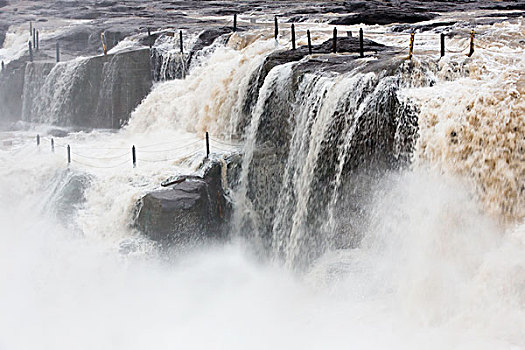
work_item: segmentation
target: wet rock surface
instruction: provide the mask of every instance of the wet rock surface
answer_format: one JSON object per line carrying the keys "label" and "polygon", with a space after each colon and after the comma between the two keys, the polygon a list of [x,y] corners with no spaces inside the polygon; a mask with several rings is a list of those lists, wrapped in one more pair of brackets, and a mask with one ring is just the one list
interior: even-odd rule
{"label": "wet rock surface", "polygon": [[[245,233],[257,228],[270,252],[276,226],[275,219],[279,214],[279,203],[283,192],[296,186],[296,179],[285,175],[299,171],[303,161],[297,147],[293,145],[296,130],[302,122],[297,118],[314,118],[303,132],[306,142],[303,147],[315,147],[308,142],[314,135],[313,125],[320,116],[314,104],[306,115],[300,113],[302,104],[308,106],[308,99],[320,96],[320,92],[313,96],[302,91],[300,87],[308,74],[313,81],[322,76],[336,78],[338,74],[351,71],[362,74],[373,72],[373,77],[353,92],[341,92],[338,106],[329,116],[321,139],[316,140],[320,144],[318,154],[312,169],[311,195],[305,206],[309,214],[302,229],[306,241],[300,243],[310,247],[348,248],[358,242],[358,229],[353,236],[351,228],[342,221],[329,229],[325,228],[329,213],[330,205],[341,188],[356,188],[354,202],[339,200],[340,206],[330,209],[337,215],[361,219],[364,204],[359,196],[368,190],[382,174],[408,165],[417,139],[418,127],[417,114],[414,108],[403,101],[397,94],[403,83],[399,78],[404,70],[409,77],[411,63],[394,55],[390,48],[377,46],[382,51],[375,60],[363,61],[358,59],[358,55],[327,55],[298,62],[292,66],[292,76],[286,83],[280,82],[280,86],[285,92],[274,90],[264,106],[256,137],[256,150],[253,155],[247,179],[247,196],[256,215],[255,222],[246,222]],[[279,223],[278,232],[287,232],[293,225],[293,212],[289,212]],[[307,251],[310,255],[298,256],[296,263],[300,265],[316,258],[316,252],[322,252],[322,248]],[[278,64],[286,64],[287,58],[293,61],[298,54],[292,52],[288,58],[286,53],[280,53]],[[347,151],[342,160],[340,151],[346,147]],[[289,200],[293,202],[297,199],[291,194]]]}
{"label": "wet rock surface", "polygon": [[430,13],[420,13],[414,12],[412,13],[404,11],[400,9],[384,8],[379,8],[372,12],[366,13],[354,14],[331,21],[330,24],[337,25],[351,25],[358,24],[375,25],[377,24],[382,25],[394,23],[415,23],[430,20],[436,17],[438,14]]}
{"label": "wet rock surface", "polygon": [[22,99],[24,84],[24,78],[26,65],[25,62],[16,60],[6,65],[4,71],[0,72],[0,115],[3,123],[7,124],[15,122],[20,119],[22,112]]}
{"label": "wet rock surface", "polygon": [[227,224],[231,215],[231,205],[223,188],[221,163],[216,162],[205,164],[206,169],[201,177],[191,176],[181,176],[171,182],[172,184],[166,189],[155,191],[148,194],[141,199],[140,208],[135,225],[138,229],[150,238],[166,246],[184,246],[222,239],[226,238]]}
{"label": "wet rock surface", "polygon": [[[55,20],[84,21],[75,23],[68,32],[62,33],[49,42],[43,41],[42,48],[48,57],[53,57],[55,41],[63,42],[63,56],[67,59],[81,55],[91,55],[101,53],[100,33],[105,32],[109,50],[124,38],[133,34],[146,33],[148,28],[157,29],[173,28],[197,33],[207,29],[232,25],[230,18],[212,18],[220,16],[231,16],[235,13],[245,16],[259,17],[266,21],[275,15],[282,17],[287,21],[302,22],[313,16],[333,24],[361,24],[417,23],[434,18],[440,13],[453,11],[486,10],[525,10],[525,6],[522,1],[492,1],[488,0],[476,1],[417,1],[411,0],[401,1],[300,1],[294,2],[281,0],[275,1],[179,1],[175,2],[159,1],[91,1],[8,1],[2,0],[0,18],[0,44],[4,32],[9,25],[17,25],[33,21],[38,28],[40,22],[50,26]],[[249,29],[258,25],[238,23]],[[497,17],[488,20],[494,22],[503,20]]]}
{"label": "wet rock surface", "polygon": [[[56,125],[89,128],[120,128],[129,118],[131,113],[134,109],[150,91],[152,83],[150,54],[149,49],[143,49],[102,56],[96,56],[77,63],[73,62],[59,64],[35,62],[27,64],[25,75],[25,88],[22,96],[18,90],[18,102],[22,97],[24,103],[23,120],[33,122],[51,122]],[[55,90],[60,88],[61,96],[56,102]],[[75,70],[73,75],[71,69]]]}

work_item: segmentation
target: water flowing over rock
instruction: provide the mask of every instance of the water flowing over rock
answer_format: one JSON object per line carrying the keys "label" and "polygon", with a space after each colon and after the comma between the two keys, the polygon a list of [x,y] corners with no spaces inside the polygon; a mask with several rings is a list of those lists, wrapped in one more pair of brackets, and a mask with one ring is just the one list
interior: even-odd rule
{"label": "water flowing over rock", "polygon": [[149,49],[144,49],[85,59],[78,59],[57,64],[35,62],[28,63],[25,71],[23,101],[23,120],[32,122],[51,123],[56,125],[95,128],[119,128],[128,120],[131,112],[149,92],[152,84]]}
{"label": "water flowing over rock", "polygon": [[199,56],[204,56],[210,53],[205,49],[212,45],[222,36],[224,36],[223,40],[216,43],[220,44],[224,44],[228,38],[225,34],[232,33],[232,27],[218,27],[205,30],[200,33],[194,38],[183,38],[184,51],[181,55],[180,48],[180,40],[179,33],[175,32],[162,33],[153,38],[155,45],[152,50],[153,76],[155,81],[159,81],[184,78],[191,66],[193,61]]}
{"label": "water flowing over rock", "polygon": [[[313,260],[326,249],[347,247],[359,241],[346,227],[338,227],[333,219],[340,214],[339,202],[342,189],[353,183],[356,191],[366,192],[366,184],[385,171],[408,165],[417,137],[417,118],[414,107],[402,102],[397,92],[402,85],[401,73],[404,62],[386,59],[379,63],[355,63],[353,73],[335,73],[337,64],[327,66],[333,70],[319,75],[323,63],[308,62],[290,63],[275,66],[267,76],[260,91],[253,119],[246,129],[246,150],[241,178],[242,189],[239,193],[237,225],[243,235],[256,235],[267,248],[294,266]],[[345,231],[346,242],[336,239],[339,231]],[[355,212],[363,209],[357,200],[354,204]],[[359,215],[348,211],[345,215]]]}
{"label": "water flowing over rock", "polygon": [[[7,65],[0,78],[0,349],[156,349],[173,348],[276,349],[343,348],[408,349],[516,349],[525,347],[525,81],[523,1],[429,1],[417,0],[285,1],[37,0],[0,1],[0,57]],[[29,63],[29,23],[40,32],[40,46]],[[61,63],[55,63],[54,50],[57,41],[64,47]],[[103,57],[100,33],[105,33],[109,54]],[[336,53],[333,48],[334,23],[339,23]],[[363,56],[357,33],[364,29]],[[178,34],[183,31],[182,55]],[[232,30],[235,13],[238,31]],[[413,42],[410,58],[406,47]]]}
{"label": "water flowing over rock", "polygon": [[25,63],[18,61],[14,61],[9,63],[4,71],[0,73],[0,114],[2,117],[0,124],[9,124],[20,119],[22,112],[22,97],[24,86]]}

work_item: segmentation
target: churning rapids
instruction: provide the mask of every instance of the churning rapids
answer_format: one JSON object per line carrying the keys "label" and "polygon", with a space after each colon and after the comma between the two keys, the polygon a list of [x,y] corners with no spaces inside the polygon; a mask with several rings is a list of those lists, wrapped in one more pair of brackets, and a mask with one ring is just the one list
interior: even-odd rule
{"label": "churning rapids", "polygon": [[[66,58],[56,65],[53,61],[55,39],[86,25],[87,19],[52,20],[41,24],[42,47],[52,53],[25,66],[18,118],[7,117],[8,109],[2,108],[0,142],[0,349],[362,349],[525,349],[525,22],[522,14],[493,22],[487,11],[445,13],[417,24],[339,25],[341,53],[328,53],[333,27],[328,16],[304,15],[296,26],[298,51],[291,52],[290,27],[283,15],[278,41],[274,39],[273,16],[238,15],[240,30],[234,33],[217,25],[209,39],[198,30],[185,30],[184,57],[180,55],[178,33],[163,29],[153,30],[151,43],[144,33],[130,33],[113,44],[108,56]],[[210,132],[210,162],[221,164],[224,190],[233,208],[226,238],[169,250],[143,233],[136,224],[142,198],[171,176],[202,174],[206,131]],[[28,22],[8,27],[0,56],[9,69],[27,57]],[[364,28],[367,51],[364,59],[353,48],[360,28]],[[472,24],[467,18],[477,18],[474,56],[467,57]],[[412,30],[416,30],[414,56],[408,61],[406,47]],[[440,35],[448,32],[446,57],[439,58]],[[310,29],[315,53],[308,55],[306,29]],[[9,94],[18,87],[3,80],[0,89]],[[151,64],[149,79],[143,79],[140,65]],[[132,168],[130,146],[137,148],[137,167]],[[231,25],[230,16],[209,18]],[[67,165],[66,146],[71,145],[71,165]],[[227,172],[233,158],[237,172]]]}

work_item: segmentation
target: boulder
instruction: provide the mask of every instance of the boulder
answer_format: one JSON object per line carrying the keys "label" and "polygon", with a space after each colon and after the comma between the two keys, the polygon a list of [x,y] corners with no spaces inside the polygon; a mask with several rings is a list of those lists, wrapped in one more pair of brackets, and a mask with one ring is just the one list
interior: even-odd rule
{"label": "boulder", "polygon": [[222,179],[222,165],[217,162],[207,162],[202,176],[181,176],[165,182],[167,189],[158,190],[147,194],[139,201],[137,218],[135,224],[137,228],[151,239],[169,247],[174,246],[178,247],[197,244],[203,242],[223,239],[227,232],[227,223],[231,215],[231,205],[223,188]]}

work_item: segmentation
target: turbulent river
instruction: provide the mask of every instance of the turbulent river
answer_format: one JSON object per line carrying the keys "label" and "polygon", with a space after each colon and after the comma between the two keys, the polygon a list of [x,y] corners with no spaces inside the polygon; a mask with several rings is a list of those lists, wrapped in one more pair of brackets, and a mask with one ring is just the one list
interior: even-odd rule
{"label": "turbulent river", "polygon": [[[154,46],[157,62],[154,86],[119,130],[67,128],[67,99],[89,58],[80,57],[45,69],[35,65],[24,73],[35,83],[24,87],[23,118],[14,130],[0,132],[0,349],[270,349],[332,349],[347,348],[392,349],[525,349],[525,58],[523,17],[503,22],[476,26],[476,54],[470,58],[464,52],[439,58],[439,30],[433,29],[416,36],[414,58],[405,61],[409,35],[392,31],[388,25],[366,27],[373,41],[396,48],[391,59],[401,61],[389,75],[374,67],[377,57],[373,54],[346,71],[319,71],[302,68],[311,60],[324,60],[321,54],[272,67],[252,93],[266,58],[290,47],[288,32],[275,41],[270,21],[266,27],[220,37],[185,62],[178,57],[177,37],[160,35]],[[165,253],[134,226],[138,201],[171,175],[197,173],[206,153],[204,132],[210,132],[211,159],[222,161],[230,154],[243,154],[238,186],[229,192],[234,208],[229,239],[174,253]],[[7,62],[23,56],[27,34],[24,26],[10,27],[0,55]],[[298,24],[298,45],[307,44],[306,29],[312,30],[315,45],[331,39],[332,26],[312,21]],[[447,48],[460,51],[469,45],[469,30],[447,40]],[[370,138],[390,154],[358,154]],[[372,180],[351,168],[374,158]],[[142,47],[136,35],[115,46],[112,52]],[[357,34],[360,26],[340,26],[340,32]],[[276,150],[276,161],[260,155],[265,149]],[[392,139],[384,140],[378,135],[392,126]],[[137,148],[137,167],[132,167],[131,146]],[[103,84],[113,84],[110,64]],[[463,15],[455,12],[444,20],[460,21]],[[66,145],[71,145],[71,165],[67,164]],[[187,50],[197,41],[196,34],[188,39]],[[375,165],[389,165],[378,176]],[[388,127],[381,120],[392,110]],[[51,28],[41,36],[55,35]]]}

